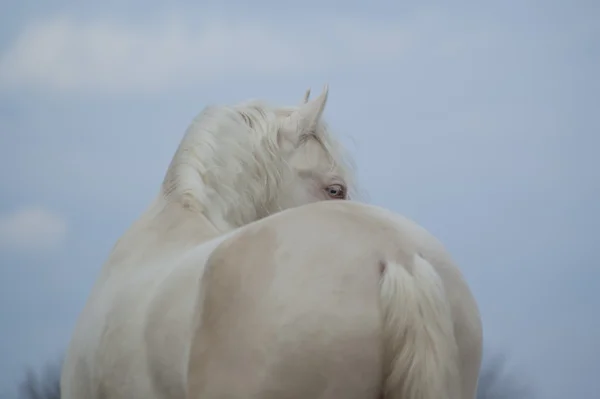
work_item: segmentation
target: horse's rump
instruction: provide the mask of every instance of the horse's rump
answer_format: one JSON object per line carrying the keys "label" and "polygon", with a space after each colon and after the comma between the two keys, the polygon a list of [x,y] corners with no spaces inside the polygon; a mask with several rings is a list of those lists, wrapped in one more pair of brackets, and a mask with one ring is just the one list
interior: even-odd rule
{"label": "horse's rump", "polygon": [[[440,248],[434,240],[415,240],[414,226],[386,221],[377,214],[376,208],[347,203],[319,203],[287,211],[247,227],[219,247],[210,257],[198,291],[202,293],[199,299],[188,367],[188,394],[190,398],[209,398],[224,395],[233,398],[377,398],[382,394],[385,362],[380,283],[382,261],[393,261],[400,265],[413,265],[413,256],[418,252],[440,258]],[[443,375],[430,377],[444,379]]]}

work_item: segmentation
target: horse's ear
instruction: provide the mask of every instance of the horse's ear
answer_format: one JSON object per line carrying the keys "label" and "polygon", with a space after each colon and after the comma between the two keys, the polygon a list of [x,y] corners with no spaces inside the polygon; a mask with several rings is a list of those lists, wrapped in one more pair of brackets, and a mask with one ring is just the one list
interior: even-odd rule
{"label": "horse's ear", "polygon": [[305,93],[303,101],[303,104],[307,103],[309,99],[311,91],[311,90],[309,87]]}
{"label": "horse's ear", "polygon": [[309,101],[308,98],[310,90],[305,95],[307,101],[292,113],[285,121],[284,126],[286,133],[291,134],[300,135],[314,130],[322,115],[328,98],[328,85],[325,86],[320,96]]}

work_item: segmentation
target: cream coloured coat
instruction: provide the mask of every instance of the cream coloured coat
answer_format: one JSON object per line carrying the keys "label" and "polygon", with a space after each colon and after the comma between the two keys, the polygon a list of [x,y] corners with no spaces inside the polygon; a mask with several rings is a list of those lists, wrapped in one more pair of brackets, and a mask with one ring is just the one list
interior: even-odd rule
{"label": "cream coloured coat", "polygon": [[[279,213],[204,243],[204,237],[197,229],[201,221],[183,211],[166,206],[149,220],[142,220],[119,242],[90,299],[76,345],[77,355],[66,360],[72,383],[64,387],[63,399],[88,399],[281,398],[340,398],[377,399],[385,387],[392,393],[398,383],[416,398],[428,398],[422,388],[445,390],[445,398],[474,398],[481,357],[482,330],[476,305],[458,269],[439,242],[415,223],[381,208],[349,202],[318,202]],[[422,283],[421,279],[438,278],[441,286],[411,288],[412,293],[380,291],[384,277],[406,279],[405,285]],[[409,367],[411,362],[429,362],[423,369],[431,374],[412,374],[397,367]],[[387,314],[397,318],[387,330],[382,318]],[[448,332],[440,321],[427,317],[448,319],[453,328]],[[389,366],[393,354],[402,365]]]}

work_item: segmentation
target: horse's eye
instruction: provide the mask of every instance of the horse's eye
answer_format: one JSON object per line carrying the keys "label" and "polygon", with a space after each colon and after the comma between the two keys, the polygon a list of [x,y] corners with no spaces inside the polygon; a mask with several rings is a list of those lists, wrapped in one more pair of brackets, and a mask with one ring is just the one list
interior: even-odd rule
{"label": "horse's eye", "polygon": [[326,190],[328,196],[335,199],[345,199],[346,195],[346,191],[344,187],[340,184],[334,184],[327,187]]}

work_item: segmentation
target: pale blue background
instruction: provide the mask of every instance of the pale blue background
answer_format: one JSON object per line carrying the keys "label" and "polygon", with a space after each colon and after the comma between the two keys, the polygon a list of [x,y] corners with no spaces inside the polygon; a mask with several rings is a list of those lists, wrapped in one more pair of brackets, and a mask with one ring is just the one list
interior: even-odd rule
{"label": "pale blue background", "polygon": [[[331,85],[326,118],[355,154],[361,180],[371,201],[412,217],[439,237],[462,266],[484,313],[486,347],[493,351],[507,353],[513,371],[531,384],[539,398],[600,398],[600,265],[595,251],[600,244],[600,75],[600,2],[591,1],[422,2],[303,1],[286,4],[270,1],[181,3],[109,1],[90,3],[28,0],[3,4],[0,20],[0,239],[0,393],[11,394],[26,365],[38,368],[62,355],[75,321],[97,273],[113,243],[155,195],[166,167],[187,124],[205,105],[261,97],[276,103],[297,103],[309,85],[317,92],[326,81]],[[18,210],[42,209],[28,221],[11,219]]]}

